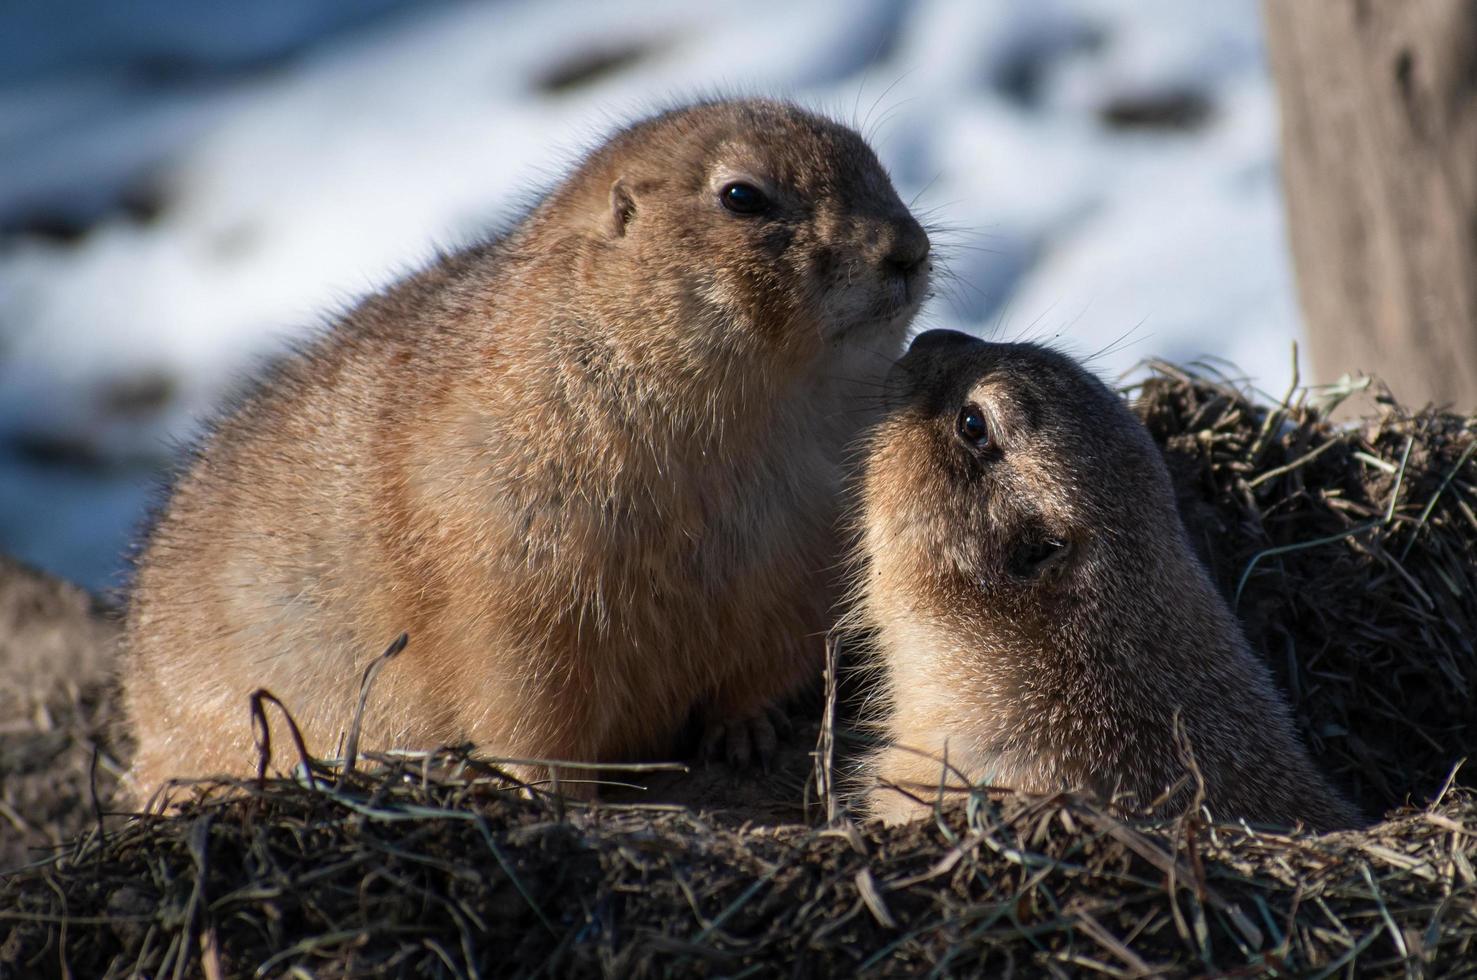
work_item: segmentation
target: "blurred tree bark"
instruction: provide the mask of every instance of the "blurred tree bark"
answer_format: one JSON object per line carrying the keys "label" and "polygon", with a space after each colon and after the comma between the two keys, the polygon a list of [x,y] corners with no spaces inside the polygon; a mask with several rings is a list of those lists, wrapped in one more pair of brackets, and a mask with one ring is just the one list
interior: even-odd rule
{"label": "blurred tree bark", "polygon": [[1386,380],[1401,401],[1450,403],[1463,412],[1477,409],[1477,0],[1263,0],[1270,56],[1281,105],[1283,176],[1298,287],[1315,373],[1325,382],[1347,371],[1365,371]]}

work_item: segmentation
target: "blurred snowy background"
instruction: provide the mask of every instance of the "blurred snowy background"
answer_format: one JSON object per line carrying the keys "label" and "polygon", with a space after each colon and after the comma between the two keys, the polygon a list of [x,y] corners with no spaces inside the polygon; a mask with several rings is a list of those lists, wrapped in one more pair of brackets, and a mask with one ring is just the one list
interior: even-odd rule
{"label": "blurred snowy background", "polygon": [[367,292],[423,262],[433,251],[495,229],[612,126],[654,107],[711,92],[782,94],[865,125],[905,200],[945,231],[935,238],[953,276],[921,319],[1002,339],[1044,339],[1086,357],[1108,378],[1149,357],[1223,357],[1267,391],[1286,387],[1297,324],[1276,169],[1276,115],[1254,0],[913,0],[749,0],[745,3],[337,0],[10,0],[0,5],[0,549],[98,589],[120,584],[124,555],[176,444],[241,374]]}

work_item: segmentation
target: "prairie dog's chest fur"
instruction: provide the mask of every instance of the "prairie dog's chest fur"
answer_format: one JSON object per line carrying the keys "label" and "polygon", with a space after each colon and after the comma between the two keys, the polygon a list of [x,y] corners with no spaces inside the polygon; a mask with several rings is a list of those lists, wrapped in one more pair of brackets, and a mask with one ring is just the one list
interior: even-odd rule
{"label": "prairie dog's chest fur", "polygon": [[775,561],[824,537],[829,547],[839,506],[841,455],[861,424],[827,422],[829,403],[797,391],[772,407],[762,431],[733,436],[724,431],[730,420],[713,418],[708,436],[698,427],[684,434],[601,431],[569,441],[549,427],[549,435],[529,440],[500,416],[451,404],[396,436],[392,457],[380,464],[379,480],[403,511],[386,522],[412,530],[416,545],[438,539],[488,567],[537,573],[540,565],[568,566],[578,579],[641,574],[646,566],[702,575],[702,581],[720,587],[753,564]]}

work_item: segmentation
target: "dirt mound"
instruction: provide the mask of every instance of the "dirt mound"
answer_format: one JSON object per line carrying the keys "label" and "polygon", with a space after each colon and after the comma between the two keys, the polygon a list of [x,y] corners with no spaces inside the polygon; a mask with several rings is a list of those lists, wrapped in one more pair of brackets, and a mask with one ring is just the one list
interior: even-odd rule
{"label": "dirt mound", "polygon": [[118,750],[112,744],[117,712],[109,676],[117,634],[116,615],[82,591],[0,555],[0,872],[32,857],[34,848],[61,843],[97,819],[92,798],[109,801],[121,769]]}
{"label": "dirt mound", "polygon": [[1357,965],[1361,973],[1460,974],[1477,958],[1477,799],[1458,789],[1430,810],[1404,814],[1367,832],[1304,838],[1200,822],[1138,823],[1079,798],[976,800],[909,827],[726,827],[688,810],[566,806],[547,798],[520,800],[493,778],[454,765],[426,781],[415,766],[308,787],[282,782],[206,798],[169,817],[146,818],[78,847],[68,859],[13,880],[2,889],[0,960],[18,976],[247,975],[381,976],[386,975],[730,975],[1004,974],[1009,971],[1169,976],[1213,970],[1301,975]]}
{"label": "dirt mound", "polygon": [[1276,407],[1259,406],[1232,387],[1163,365],[1140,391],[1139,411],[1163,448],[1178,486],[1187,526],[1242,620],[1252,646],[1264,654],[1291,702],[1313,756],[1373,814],[1431,798],[1456,762],[1477,750],[1477,466],[1477,419],[1428,409],[1411,413],[1381,397],[1376,416],[1351,427],[1330,427],[1303,388]]}

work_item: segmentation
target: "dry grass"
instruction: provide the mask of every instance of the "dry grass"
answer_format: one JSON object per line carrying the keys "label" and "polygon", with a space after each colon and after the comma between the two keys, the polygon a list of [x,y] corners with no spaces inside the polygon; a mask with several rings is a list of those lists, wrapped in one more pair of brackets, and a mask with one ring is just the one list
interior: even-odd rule
{"label": "dry grass", "polygon": [[1142,387],[1139,410],[1172,464],[1190,531],[1244,622],[1253,647],[1263,651],[1293,704],[1305,738],[1320,762],[1372,813],[1429,798],[1456,760],[1472,755],[1477,743],[1477,463],[1477,418],[1434,411],[1409,412],[1381,398],[1375,416],[1352,428],[1332,429],[1311,406],[1308,390],[1296,390],[1278,407],[1258,406],[1233,388],[1159,364],[1159,374]]}
{"label": "dry grass", "polygon": [[1165,366],[1141,391],[1141,411],[1170,459],[1191,533],[1288,691],[1315,757],[1373,813],[1409,804],[1367,831],[1317,837],[1211,823],[1200,813],[1156,823],[1079,798],[976,797],[913,826],[891,829],[826,820],[824,803],[810,809],[812,822],[744,822],[745,811],[566,802],[547,792],[518,795],[490,764],[451,750],[422,758],[371,758],[349,775],[321,771],[311,785],[284,781],[199,787],[177,813],[95,826],[89,812],[69,826],[90,828],[49,861],[0,880],[0,976],[442,975],[1003,975],[1008,974],[1477,976],[1477,800],[1455,766],[1477,743],[1472,685],[1477,679],[1477,436],[1473,419],[1380,404],[1376,418],[1346,431],[1324,425],[1302,391],[1269,409],[1223,383]]}
{"label": "dry grass", "polygon": [[1477,799],[1458,789],[1430,809],[1405,813],[1367,832],[1312,838],[1186,820],[1152,825],[1073,797],[992,801],[984,795],[912,827],[731,827],[686,810],[565,804],[516,798],[500,782],[448,755],[428,779],[415,764],[308,786],[278,781],[207,793],[172,816],[146,818],[78,843],[63,861],[25,874],[6,887],[6,956],[16,972],[85,976],[282,975],[294,968],[317,976],[658,975],[669,973],[835,975],[910,973],[1100,972],[1113,976],[1198,974],[1208,970],[1302,976],[1334,973],[1357,964],[1360,973],[1460,975],[1477,971]]}

